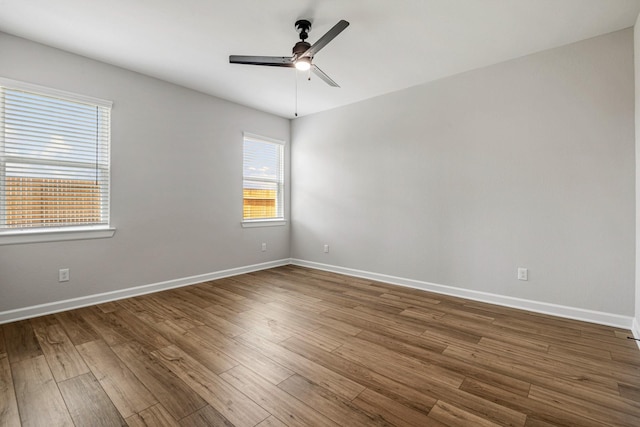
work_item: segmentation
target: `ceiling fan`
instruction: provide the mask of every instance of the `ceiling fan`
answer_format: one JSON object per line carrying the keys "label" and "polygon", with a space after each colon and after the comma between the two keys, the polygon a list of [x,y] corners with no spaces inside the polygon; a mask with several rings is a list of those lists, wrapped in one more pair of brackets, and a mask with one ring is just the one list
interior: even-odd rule
{"label": "ceiling fan", "polygon": [[302,40],[295,44],[292,50],[293,55],[289,57],[229,55],[229,63],[241,64],[295,68],[303,71],[310,70],[329,85],[335,87],[340,86],[312,62],[315,55],[325,46],[345,29],[349,26],[349,21],[341,20],[331,29],[312,45],[306,41],[309,32],[311,28],[311,22],[307,20],[299,20],[294,24]]}

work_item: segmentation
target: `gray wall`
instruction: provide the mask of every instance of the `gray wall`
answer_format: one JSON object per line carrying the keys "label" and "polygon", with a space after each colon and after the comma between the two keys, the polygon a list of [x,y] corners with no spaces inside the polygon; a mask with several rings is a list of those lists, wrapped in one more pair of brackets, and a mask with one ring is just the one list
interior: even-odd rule
{"label": "gray wall", "polygon": [[[629,29],[506,62],[338,109],[294,120],[292,128],[292,258],[490,293],[629,316],[634,314],[635,198],[633,30]],[[529,282],[515,280],[517,266],[529,268]],[[321,252],[324,243],[330,244],[330,254]]]}
{"label": "gray wall", "polygon": [[[246,131],[289,141],[290,121],[128,71],[11,36],[0,33],[0,76],[110,100],[114,102],[112,114],[112,223],[117,229],[115,237],[107,239],[0,246],[0,311],[144,285],[290,257],[289,226],[241,229],[242,205],[242,132]],[[57,283],[57,272],[60,267],[70,267],[71,279],[69,283]],[[268,251],[263,253],[260,249],[261,242],[268,242]]]}

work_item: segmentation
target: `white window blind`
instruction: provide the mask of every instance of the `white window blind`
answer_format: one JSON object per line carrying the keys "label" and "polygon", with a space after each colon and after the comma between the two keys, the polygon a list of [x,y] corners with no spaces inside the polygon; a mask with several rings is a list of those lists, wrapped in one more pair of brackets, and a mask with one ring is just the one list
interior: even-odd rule
{"label": "white window blind", "polygon": [[0,79],[0,232],[28,229],[39,229],[96,226],[109,226],[110,141],[110,102],[13,81]]}
{"label": "white window blind", "polygon": [[284,142],[245,133],[243,149],[243,220],[284,219],[284,212],[283,194],[284,190]]}

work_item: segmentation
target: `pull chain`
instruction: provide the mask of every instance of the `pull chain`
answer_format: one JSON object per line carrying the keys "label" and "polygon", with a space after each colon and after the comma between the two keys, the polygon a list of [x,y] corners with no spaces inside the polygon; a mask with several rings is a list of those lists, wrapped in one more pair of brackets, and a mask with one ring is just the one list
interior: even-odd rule
{"label": "pull chain", "polygon": [[299,70],[295,69],[295,117],[299,116],[298,115],[298,71]]}

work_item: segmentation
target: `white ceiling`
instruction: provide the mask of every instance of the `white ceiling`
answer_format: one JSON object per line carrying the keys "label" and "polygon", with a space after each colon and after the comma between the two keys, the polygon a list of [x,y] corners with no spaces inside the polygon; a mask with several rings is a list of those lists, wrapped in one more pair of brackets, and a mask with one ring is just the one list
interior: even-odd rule
{"label": "white ceiling", "polygon": [[291,119],[295,110],[295,69],[228,64],[229,54],[288,56],[298,37],[293,23],[302,17],[313,22],[308,42],[313,43],[342,18],[352,24],[316,56],[314,62],[342,87],[334,89],[312,75],[310,82],[301,74],[298,79],[298,111],[300,116],[333,108],[462,72],[632,26],[640,10],[640,0],[221,0],[0,0],[0,31],[19,36],[155,77]]}

